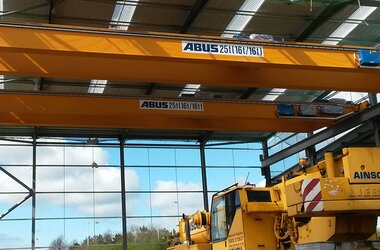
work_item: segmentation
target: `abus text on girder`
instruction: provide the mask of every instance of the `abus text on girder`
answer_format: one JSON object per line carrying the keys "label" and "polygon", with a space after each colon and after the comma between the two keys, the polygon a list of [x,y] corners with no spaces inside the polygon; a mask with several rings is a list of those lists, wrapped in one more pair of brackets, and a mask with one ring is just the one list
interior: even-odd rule
{"label": "abus text on girder", "polygon": [[155,100],[140,100],[140,109],[162,110],[170,110],[191,111],[204,111],[203,102],[193,102],[175,101]]}
{"label": "abus text on girder", "polygon": [[211,43],[201,42],[182,41],[182,52],[189,53],[213,54],[224,55],[243,56],[260,57],[264,57],[264,49],[262,46],[258,46],[238,44]]}

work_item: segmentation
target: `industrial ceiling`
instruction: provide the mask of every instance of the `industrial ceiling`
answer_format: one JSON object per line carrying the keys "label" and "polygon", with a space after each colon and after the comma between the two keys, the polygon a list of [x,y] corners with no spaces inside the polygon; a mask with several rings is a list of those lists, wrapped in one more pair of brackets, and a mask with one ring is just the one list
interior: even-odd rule
{"label": "industrial ceiling", "polygon": [[[265,34],[273,36],[273,40],[288,42],[305,42],[341,45],[376,47],[380,40],[380,1],[372,0],[330,0],[182,0],[125,0],[121,1],[111,0],[0,0],[1,22],[14,23],[22,22],[91,27],[139,32],[161,32],[228,37],[235,35]],[[280,102],[307,102],[320,101],[327,97],[334,97],[334,92],[310,90],[296,90],[276,88],[272,89],[256,88],[228,88],[204,86],[191,82],[187,83],[169,84],[150,82],[142,83],[110,81],[106,79],[93,79],[81,80],[68,77],[64,79],[5,76],[1,76],[0,89],[11,91],[99,95],[126,97],[131,96],[168,97],[227,100],[269,101]],[[266,138],[270,133],[258,133],[248,138]],[[231,134],[223,138],[230,139],[235,138]]]}

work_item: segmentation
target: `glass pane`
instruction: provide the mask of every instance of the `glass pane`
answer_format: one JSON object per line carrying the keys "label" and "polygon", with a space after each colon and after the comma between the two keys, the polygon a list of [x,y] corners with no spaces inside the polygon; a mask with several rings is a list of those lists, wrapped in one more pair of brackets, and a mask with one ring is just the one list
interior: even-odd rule
{"label": "glass pane", "polygon": [[150,187],[149,176],[149,169],[147,168],[138,167],[134,168],[128,167],[125,170],[125,184],[126,191],[139,191],[137,190],[149,191]]}
{"label": "glass pane", "polygon": [[0,248],[31,248],[31,221],[8,221],[2,220],[0,224]]}
{"label": "glass pane", "polygon": [[65,201],[65,197],[62,193],[60,194],[37,194],[36,197],[36,217],[39,218],[63,218],[65,214],[64,208],[64,204],[68,205],[67,198]]}
{"label": "glass pane", "polygon": [[47,167],[43,166],[45,167],[37,167],[36,180],[37,180],[36,185],[36,190],[39,192],[55,192],[60,191],[60,192],[64,191],[65,185],[66,185],[65,181],[66,169],[62,167]]}
{"label": "glass pane", "polygon": [[200,166],[200,150],[198,149],[177,149],[175,150],[176,162],[176,166]]}
{"label": "glass pane", "polygon": [[37,220],[36,223],[36,247],[43,248],[49,247],[53,242],[55,240],[61,236],[64,240],[65,239],[64,230],[64,220]]}
{"label": "glass pane", "polygon": [[142,193],[127,193],[126,196],[127,216],[150,216],[151,212],[150,207],[151,202],[150,194]]}
{"label": "glass pane", "polygon": [[215,200],[212,207],[212,219],[213,217],[211,229],[212,241],[217,241],[226,239],[227,235],[227,223],[226,218],[225,203],[224,198],[223,196],[216,199]]}
{"label": "glass pane", "polygon": [[65,185],[66,191],[78,192],[79,191],[93,191],[95,188],[95,178],[94,176],[95,172],[95,168],[91,168],[90,166],[85,166],[87,167],[67,167],[65,171]]}
{"label": "glass pane", "polygon": [[[32,171],[32,167],[4,167],[4,169],[19,180],[30,188],[31,188]],[[26,189],[9,176],[2,171],[0,171],[0,192],[10,191],[15,192],[24,192],[28,190]]]}
{"label": "glass pane", "polygon": [[1,165],[12,164],[17,164],[21,165],[24,164],[28,165],[32,164],[32,148],[30,145],[22,146],[13,146],[12,143],[7,142],[3,142],[1,143],[5,143],[10,145],[1,145],[0,143],[0,163]]}
{"label": "glass pane", "polygon": [[178,168],[177,171],[178,182],[181,183],[188,184],[186,185],[179,185],[179,190],[183,191],[184,190],[202,191],[202,184],[201,169],[199,168]]}
{"label": "glass pane", "polygon": [[233,166],[233,157],[232,152],[231,150],[215,149],[207,149],[205,150],[206,162],[206,166]]}
{"label": "glass pane", "polygon": [[234,173],[233,169],[229,168],[211,168],[206,170],[207,176],[207,180],[208,190],[211,191],[217,191],[222,190],[229,186],[233,185],[235,183],[234,178]]}

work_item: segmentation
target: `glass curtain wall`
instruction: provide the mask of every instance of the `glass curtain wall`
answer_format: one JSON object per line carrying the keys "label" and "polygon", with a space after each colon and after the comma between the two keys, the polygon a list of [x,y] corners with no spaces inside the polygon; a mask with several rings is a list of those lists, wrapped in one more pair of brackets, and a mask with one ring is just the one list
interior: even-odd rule
{"label": "glass curtain wall", "polygon": [[[0,142],[0,210],[1,217],[0,222],[0,249],[44,249],[58,249],[56,247],[68,247],[72,249],[105,248],[122,249],[122,208],[120,144],[118,140],[112,139],[37,138],[35,152],[31,137],[23,138],[3,138]],[[167,249],[163,237],[171,234],[177,229],[178,221],[182,214],[191,214],[204,207],[204,194],[202,178],[206,178],[208,201],[211,205],[212,194],[235,183],[243,184],[247,181],[257,184],[264,183],[261,175],[259,156],[262,152],[260,143],[237,144],[209,142],[205,149],[206,176],[202,176],[199,142],[193,141],[136,141],[126,141],[124,151],[125,190],[128,249]],[[33,187],[33,176],[35,176],[35,197],[30,191]]]}

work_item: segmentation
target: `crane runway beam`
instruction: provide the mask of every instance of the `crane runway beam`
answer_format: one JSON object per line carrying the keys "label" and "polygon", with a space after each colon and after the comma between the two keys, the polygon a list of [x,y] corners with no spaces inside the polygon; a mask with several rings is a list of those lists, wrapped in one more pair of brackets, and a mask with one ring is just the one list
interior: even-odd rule
{"label": "crane runway beam", "polygon": [[283,88],[380,92],[379,69],[358,68],[355,56],[359,48],[339,47],[309,44],[261,42],[245,39],[231,39],[185,35],[128,33],[123,31],[89,29],[59,26],[0,24],[0,74],[7,75],[68,78],[77,79],[97,79],[138,82],[174,83],[197,83],[225,87],[269,88],[278,87]]}

